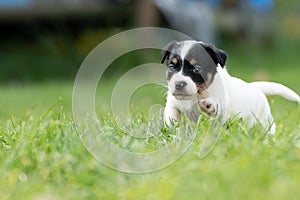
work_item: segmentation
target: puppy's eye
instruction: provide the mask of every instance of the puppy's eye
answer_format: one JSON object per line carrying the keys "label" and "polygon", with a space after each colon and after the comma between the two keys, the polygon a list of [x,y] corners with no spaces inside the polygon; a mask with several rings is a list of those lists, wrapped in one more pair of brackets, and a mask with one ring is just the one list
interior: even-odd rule
{"label": "puppy's eye", "polygon": [[197,67],[194,67],[192,71],[193,71],[194,74],[200,74],[202,70]]}
{"label": "puppy's eye", "polygon": [[175,67],[174,64],[172,64],[172,63],[167,66],[170,68],[174,68]]}
{"label": "puppy's eye", "polygon": [[171,63],[171,64],[168,65],[168,69],[171,71],[174,71],[175,69],[175,65]]}

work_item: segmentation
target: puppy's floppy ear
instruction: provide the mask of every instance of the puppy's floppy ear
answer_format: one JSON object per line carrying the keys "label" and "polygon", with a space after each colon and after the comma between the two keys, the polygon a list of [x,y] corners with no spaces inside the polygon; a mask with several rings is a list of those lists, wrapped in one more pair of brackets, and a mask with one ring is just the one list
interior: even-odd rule
{"label": "puppy's floppy ear", "polygon": [[173,49],[177,42],[178,41],[173,41],[171,42],[165,46],[162,50],[161,55],[161,63],[162,65],[167,58],[168,60],[170,53],[171,55],[171,50]]}
{"label": "puppy's floppy ear", "polygon": [[225,66],[226,59],[227,61],[227,56],[226,52],[222,50],[217,48],[213,45],[208,44],[200,43],[208,53],[211,57],[215,63],[216,64],[220,64],[222,68],[223,67]]}

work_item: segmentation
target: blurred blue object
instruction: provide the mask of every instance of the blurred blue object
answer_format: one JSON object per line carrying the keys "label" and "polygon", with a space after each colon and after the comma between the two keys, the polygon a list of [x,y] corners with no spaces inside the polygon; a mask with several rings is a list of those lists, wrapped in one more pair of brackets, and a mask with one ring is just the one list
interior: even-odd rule
{"label": "blurred blue object", "polygon": [[220,4],[221,0],[184,0],[185,2],[192,1],[206,1],[211,4],[213,5],[217,5]]}
{"label": "blurred blue object", "polygon": [[154,3],[166,18],[171,27],[175,29],[188,35],[194,39],[203,41],[207,43],[212,43],[217,44],[217,37],[214,11],[216,6],[211,2],[218,3],[218,0],[154,0]]}
{"label": "blurred blue object", "polygon": [[21,7],[28,6],[31,2],[31,0],[0,0],[0,8],[4,8],[17,7]]}
{"label": "blurred blue object", "polygon": [[247,0],[247,3],[251,8],[257,12],[269,12],[273,9],[274,5],[274,4],[273,0]]}

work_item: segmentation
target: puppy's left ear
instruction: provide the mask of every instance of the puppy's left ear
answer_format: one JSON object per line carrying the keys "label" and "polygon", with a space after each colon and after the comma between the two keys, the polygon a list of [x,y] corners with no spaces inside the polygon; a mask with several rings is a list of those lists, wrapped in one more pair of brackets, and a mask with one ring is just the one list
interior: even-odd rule
{"label": "puppy's left ear", "polygon": [[171,50],[173,49],[177,42],[178,41],[173,41],[171,42],[165,46],[162,50],[161,55],[161,63],[162,65],[167,58],[168,60],[170,53],[171,55]]}
{"label": "puppy's left ear", "polygon": [[224,68],[227,59],[227,55],[225,51],[222,50],[217,48],[213,45],[201,43],[201,44],[211,57],[215,63],[216,64],[220,64],[222,68],[223,66]]}

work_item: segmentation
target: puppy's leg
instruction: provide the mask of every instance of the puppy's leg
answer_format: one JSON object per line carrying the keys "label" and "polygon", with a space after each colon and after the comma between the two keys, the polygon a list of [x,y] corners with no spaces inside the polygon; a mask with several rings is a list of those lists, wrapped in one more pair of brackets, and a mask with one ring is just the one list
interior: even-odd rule
{"label": "puppy's leg", "polygon": [[205,99],[201,99],[197,102],[199,103],[200,110],[208,115],[213,117],[217,115],[218,108],[218,104],[212,100],[214,99],[210,97]]}
{"label": "puppy's leg", "polygon": [[164,110],[164,120],[167,125],[170,126],[172,125],[172,123],[179,121],[180,117],[180,112],[174,107],[167,104]]}
{"label": "puppy's leg", "polygon": [[276,133],[276,125],[277,124],[273,123],[270,129],[269,133],[273,135]]}

